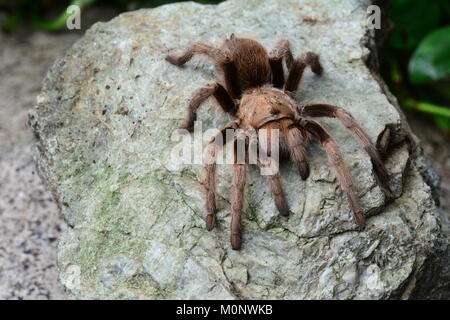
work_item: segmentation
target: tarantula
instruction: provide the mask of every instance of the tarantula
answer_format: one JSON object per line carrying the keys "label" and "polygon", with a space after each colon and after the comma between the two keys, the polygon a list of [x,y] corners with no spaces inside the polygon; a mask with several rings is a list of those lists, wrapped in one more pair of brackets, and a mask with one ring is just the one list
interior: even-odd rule
{"label": "tarantula", "polygon": [[[361,231],[365,226],[365,219],[357,196],[354,189],[350,173],[344,162],[337,144],[326,130],[318,123],[310,119],[314,117],[329,117],[339,119],[350,131],[371,157],[374,170],[380,183],[388,190],[388,174],[384,166],[379,152],[366,133],[349,112],[340,107],[324,103],[304,105],[297,104],[293,97],[300,84],[305,68],[309,66],[315,75],[322,75],[323,69],[317,53],[307,52],[294,59],[288,40],[280,39],[270,53],[255,39],[238,37],[233,34],[218,47],[196,42],[180,55],[170,54],[166,57],[167,61],[176,66],[181,66],[188,62],[194,55],[201,54],[213,60],[220,80],[196,91],[189,103],[187,119],[181,127],[191,130],[196,119],[197,109],[212,95],[224,111],[238,118],[222,128],[219,134],[224,135],[226,129],[249,128],[257,131],[261,129],[279,129],[280,151],[282,156],[289,157],[296,165],[303,180],[309,176],[309,169],[305,149],[309,137],[317,140],[327,153],[330,164],[334,168],[342,190],[347,196],[357,224]],[[243,207],[243,197],[246,180],[246,165],[235,161],[233,167],[231,206],[231,247],[238,251],[241,242],[240,219]],[[204,165],[205,173],[204,183],[206,195],[206,229],[213,230],[215,223],[216,202],[215,186],[216,152],[212,151],[209,155],[211,161]],[[287,216],[289,211],[279,174],[267,175],[268,185],[280,215]],[[286,78],[284,74],[285,67],[288,71]]]}

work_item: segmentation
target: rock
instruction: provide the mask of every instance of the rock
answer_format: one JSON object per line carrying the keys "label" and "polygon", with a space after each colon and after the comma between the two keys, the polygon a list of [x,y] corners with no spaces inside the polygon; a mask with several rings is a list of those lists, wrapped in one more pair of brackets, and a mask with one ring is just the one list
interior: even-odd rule
{"label": "rock", "polygon": [[[366,12],[369,1],[343,1],[257,0],[243,1],[231,0],[216,6],[182,3],[122,14],[108,23],[97,23],[48,72],[35,110],[30,115],[30,123],[37,138],[37,164],[71,228],[63,233],[59,246],[59,264],[62,281],[72,298],[223,299],[363,299],[447,297],[448,291],[447,230],[432,198],[432,188],[426,182],[425,172],[415,164],[424,157],[419,149],[410,157],[403,139],[408,127],[393,98],[375,72],[366,66],[374,50],[373,31],[367,27]],[[196,57],[182,70],[163,60],[168,51],[181,49],[198,40],[214,43],[234,32],[241,36],[252,35],[269,48],[281,37],[289,39],[296,54],[309,50],[320,53],[325,70],[324,76],[316,77],[308,70],[296,99],[302,103],[327,102],[345,107],[362,124],[374,141],[387,124],[395,128],[395,145],[385,162],[391,177],[393,194],[388,198],[377,184],[369,158],[340,123],[332,119],[319,119],[338,141],[351,172],[368,221],[366,231],[357,232],[349,206],[321,149],[314,144],[309,147],[312,172],[307,181],[302,181],[293,166],[287,162],[280,168],[292,214],[286,219],[278,215],[264,179],[254,167],[250,168],[243,219],[243,246],[241,251],[232,251],[229,242],[229,191],[231,182],[229,165],[219,165],[218,179],[219,207],[217,228],[209,233],[204,226],[204,199],[200,182],[201,166],[197,164],[176,164],[170,158],[177,143],[173,135],[186,113],[186,103],[195,89],[215,80],[209,61]],[[212,100],[202,107],[199,116],[204,130],[221,126],[229,120]]]}

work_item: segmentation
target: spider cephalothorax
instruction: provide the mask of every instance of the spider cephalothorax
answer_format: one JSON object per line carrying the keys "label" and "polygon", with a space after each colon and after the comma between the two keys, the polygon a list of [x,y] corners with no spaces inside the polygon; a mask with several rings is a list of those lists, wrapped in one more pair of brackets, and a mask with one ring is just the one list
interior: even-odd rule
{"label": "spider cephalothorax", "polygon": [[[305,151],[305,144],[310,137],[317,140],[326,151],[330,164],[334,167],[343,192],[347,195],[357,223],[360,229],[364,229],[365,221],[359,201],[354,189],[350,173],[345,165],[337,144],[320,124],[309,119],[313,117],[330,117],[339,119],[351,132],[370,155],[376,175],[384,187],[388,189],[388,176],[378,151],[365,132],[349,113],[342,108],[327,104],[298,105],[292,97],[299,86],[304,70],[308,65],[316,75],[321,75],[323,70],[317,54],[308,52],[294,59],[288,40],[279,40],[270,54],[257,40],[232,36],[217,48],[203,43],[195,43],[180,55],[168,55],[166,60],[175,65],[181,66],[187,62],[196,54],[206,55],[214,61],[220,81],[196,91],[189,104],[187,118],[182,127],[190,130],[193,126],[199,106],[212,95],[224,111],[238,118],[221,129],[221,136],[228,129],[249,128],[255,131],[263,129],[271,130],[278,129],[281,154],[288,155],[298,168],[302,179],[306,179],[310,173]],[[231,201],[231,244],[233,249],[240,249],[240,217],[243,206],[243,196],[246,179],[246,163],[233,163],[233,177]],[[215,161],[216,153],[212,147],[209,153],[209,161],[205,164],[206,224],[207,230],[212,230],[215,223],[216,200],[215,195]],[[288,215],[289,211],[278,173],[267,177],[269,186],[280,214]],[[283,60],[288,71],[285,79]]]}

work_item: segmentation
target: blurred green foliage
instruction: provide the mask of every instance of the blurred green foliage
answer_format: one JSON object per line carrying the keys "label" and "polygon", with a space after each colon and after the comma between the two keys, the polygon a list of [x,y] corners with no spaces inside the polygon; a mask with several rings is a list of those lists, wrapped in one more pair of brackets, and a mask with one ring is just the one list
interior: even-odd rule
{"label": "blurred green foliage", "polygon": [[[433,118],[437,126],[443,130],[450,138],[450,0],[391,0],[391,6],[389,10],[389,17],[394,26],[384,53],[383,77],[399,100],[402,107],[427,114]],[[54,31],[64,28],[67,15],[65,8],[74,3],[84,9],[91,4],[115,6],[121,11],[149,7],[153,7],[182,0],[75,0],[69,1],[47,0],[18,0],[14,1],[0,0],[0,10],[7,12],[7,18],[3,25],[4,30],[9,31],[22,21],[31,21],[33,25],[42,30]],[[62,13],[55,19],[48,19],[48,13],[56,10]],[[217,4],[222,0],[197,0],[196,2],[208,4]]]}
{"label": "blurred green foliage", "polygon": [[450,74],[450,25],[430,32],[423,40],[410,60],[408,69],[410,76],[411,83],[417,85],[438,81],[449,78]]}
{"label": "blurred green foliage", "polygon": [[441,129],[450,137],[450,0],[393,0],[388,16],[395,26],[388,41],[385,54],[383,75],[391,89],[397,97],[402,107],[427,114],[433,118],[437,126]]}
{"label": "blurred green foliage", "polygon": [[[77,5],[82,9],[87,7],[93,4],[115,6],[121,11],[126,11],[131,9],[148,8],[154,7],[169,3],[180,2],[184,0],[74,0],[70,1],[66,0],[61,1],[55,0],[18,0],[14,1],[0,0],[0,10],[4,11],[8,13],[8,17],[6,21],[2,26],[4,31],[11,31],[16,25],[22,21],[31,21],[34,26],[40,29],[50,31],[56,31],[61,29],[66,25],[66,21],[69,15],[65,10],[69,5]],[[50,20],[43,18],[49,12],[55,11],[56,7],[62,12],[56,19]],[[204,4],[216,4],[224,0],[192,0]]]}

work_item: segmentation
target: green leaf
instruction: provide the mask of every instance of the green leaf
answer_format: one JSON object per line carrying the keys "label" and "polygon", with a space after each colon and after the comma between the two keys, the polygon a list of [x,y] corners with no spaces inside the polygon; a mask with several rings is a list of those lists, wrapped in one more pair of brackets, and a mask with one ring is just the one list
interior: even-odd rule
{"label": "green leaf", "polygon": [[434,120],[436,124],[439,128],[445,132],[450,132],[450,122],[449,118],[444,117],[440,116],[434,116]]}
{"label": "green leaf", "polygon": [[445,107],[447,106],[442,106],[438,105],[425,101],[417,101],[411,98],[404,98],[401,103],[404,108],[408,109],[412,109],[426,113],[434,115],[443,117],[450,118],[450,108]]}
{"label": "green leaf", "polygon": [[450,26],[433,31],[422,41],[410,60],[408,68],[410,80],[412,84],[422,84],[427,82],[443,80],[450,78]]}
{"label": "green leaf", "polygon": [[438,26],[441,18],[441,1],[417,0],[394,0],[390,12],[390,18],[394,24],[394,29],[390,39],[390,45],[396,49],[405,50],[413,50],[425,35]]}

